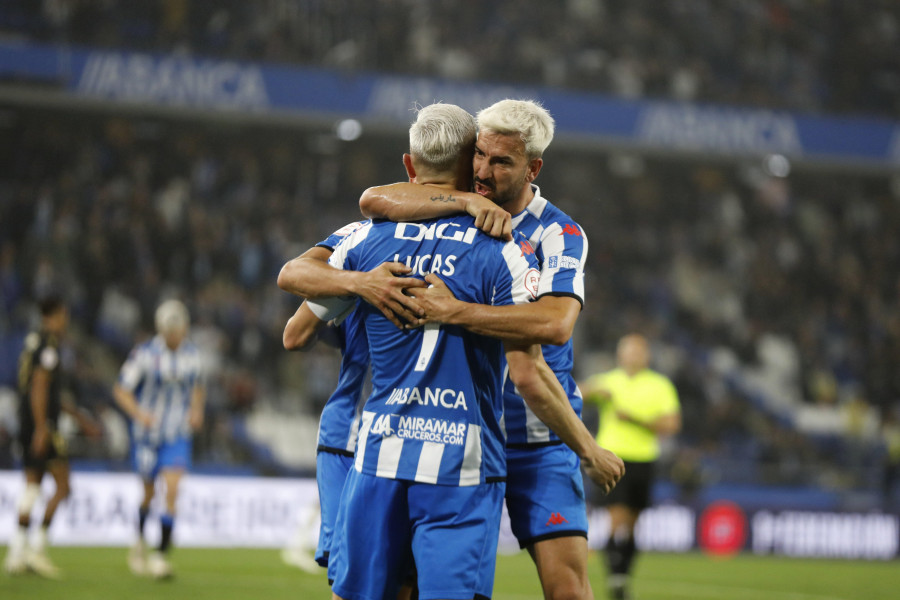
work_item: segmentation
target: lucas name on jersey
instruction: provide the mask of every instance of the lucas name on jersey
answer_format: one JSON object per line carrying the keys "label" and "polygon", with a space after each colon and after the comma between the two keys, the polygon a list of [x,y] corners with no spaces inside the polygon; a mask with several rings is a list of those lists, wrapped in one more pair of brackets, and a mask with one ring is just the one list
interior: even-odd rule
{"label": "lucas name on jersey", "polygon": [[450,255],[444,256],[440,254],[431,255],[427,254],[420,256],[417,255],[401,258],[399,254],[395,254],[393,261],[403,263],[412,270],[411,275],[418,275],[423,277],[430,273],[434,273],[445,276],[452,276],[455,272],[455,261],[459,258],[455,255]]}
{"label": "lucas name on jersey", "polygon": [[402,404],[407,405],[415,403],[424,406],[431,405],[436,407],[439,405],[445,408],[452,409],[462,408],[467,411],[467,406],[464,392],[446,388],[446,389],[426,387],[424,396],[418,387],[410,388],[394,388],[385,404],[390,405]]}
{"label": "lucas name on jersey", "polygon": [[[465,443],[465,436],[468,425],[464,422],[453,422],[436,418],[417,417],[389,414],[378,416],[371,428],[371,433],[386,438],[393,436],[403,439],[461,446]],[[397,423],[395,428],[392,423],[392,418],[396,418]]]}

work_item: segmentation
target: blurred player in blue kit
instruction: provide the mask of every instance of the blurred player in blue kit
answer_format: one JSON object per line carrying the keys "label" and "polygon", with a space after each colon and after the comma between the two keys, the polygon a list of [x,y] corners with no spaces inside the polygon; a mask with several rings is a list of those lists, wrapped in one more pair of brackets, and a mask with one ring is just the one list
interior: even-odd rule
{"label": "blurred player in blue kit", "polygon": [[[131,420],[132,458],[135,469],[142,479],[144,495],[139,508],[138,539],[129,552],[128,565],[133,573],[158,578],[171,577],[172,568],[167,558],[171,545],[179,484],[184,474],[191,466],[192,436],[204,423],[205,390],[198,348],[187,338],[190,322],[187,308],[179,300],[167,300],[158,307],[155,314],[156,336],[134,348],[122,368],[113,392],[116,402]],[[150,552],[144,538],[144,528],[155,492],[157,478],[161,479],[165,487],[165,507],[160,519],[161,534],[159,547]]]}
{"label": "blurred player in blue kit", "polygon": [[[549,202],[534,183],[543,165],[542,154],[553,138],[554,123],[548,112],[534,102],[506,99],[478,112],[478,135],[473,166],[474,193],[442,194],[427,186],[396,184],[367,190],[360,203],[365,216],[402,221],[471,211],[470,204],[479,204],[487,198],[512,217],[512,227],[524,234],[534,249],[541,275],[536,302],[512,306],[488,306],[457,295],[452,286],[445,286],[439,272],[425,278],[433,287],[416,295],[430,322],[460,327],[509,342],[543,344],[543,354],[564,389],[574,411],[580,416],[583,401],[571,373],[573,365],[572,332],[584,301],[583,277],[588,245],[584,230],[572,219]],[[524,401],[513,380],[506,382],[504,391],[506,443],[509,473],[505,498],[513,530],[522,548],[527,548],[536,565],[546,599],[593,597],[587,574],[587,529],[586,504],[578,458]]]}
{"label": "blurred player in blue kit", "polygon": [[[502,413],[502,380],[504,351],[511,377],[538,417],[550,425],[583,457],[585,469],[602,487],[610,488],[621,475],[621,460],[597,447],[569,404],[563,389],[534,344],[501,342],[451,326],[430,325],[424,329],[401,330],[370,304],[356,305],[354,299],[339,298],[316,308],[324,321],[355,307],[365,321],[373,372],[373,394],[365,404],[354,463],[344,488],[329,570],[337,598],[391,597],[408,565],[410,547],[417,568],[420,599],[490,597],[506,469]],[[329,262],[337,268],[364,272],[385,262],[402,262],[420,277],[432,272],[443,274],[453,291],[470,302],[502,304],[527,303],[539,293],[539,273],[528,241],[503,242],[481,234],[470,216],[418,223],[377,222],[363,226],[340,244]],[[448,192],[470,179],[470,155],[476,129],[471,115],[452,105],[433,105],[422,109],[410,131],[410,154],[403,157],[411,182],[436,184]],[[309,275],[312,282],[339,280],[319,272]]]}

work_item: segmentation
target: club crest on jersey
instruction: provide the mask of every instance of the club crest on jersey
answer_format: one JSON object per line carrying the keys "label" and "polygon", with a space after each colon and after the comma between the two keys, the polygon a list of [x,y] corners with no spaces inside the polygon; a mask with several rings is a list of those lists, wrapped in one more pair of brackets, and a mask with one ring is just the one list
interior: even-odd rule
{"label": "club crest on jersey", "polygon": [[533,298],[537,298],[540,280],[540,272],[536,269],[531,268],[525,275],[524,280],[524,287],[526,288]]}
{"label": "club crest on jersey", "polygon": [[463,230],[459,224],[452,222],[433,223],[427,226],[422,224],[416,223],[401,222],[396,224],[394,235],[396,239],[415,241],[441,239],[460,242],[467,244],[472,244],[478,232],[477,228],[470,227]]}
{"label": "club crest on jersey", "polygon": [[355,222],[346,225],[336,231],[335,231],[333,235],[340,236],[347,236],[351,234],[363,226],[363,222]]}

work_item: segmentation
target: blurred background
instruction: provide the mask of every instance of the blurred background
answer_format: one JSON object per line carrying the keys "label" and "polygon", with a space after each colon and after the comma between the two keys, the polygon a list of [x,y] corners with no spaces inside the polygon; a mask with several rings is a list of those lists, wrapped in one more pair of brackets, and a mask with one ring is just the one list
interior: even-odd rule
{"label": "blurred background", "polygon": [[473,112],[507,96],[539,99],[557,120],[558,130],[537,183],[545,196],[581,223],[590,239],[586,303],[575,333],[577,378],[611,367],[617,338],[637,329],[652,338],[655,367],[675,380],[684,410],[684,430],[666,449],[656,501],[700,508],[714,499],[729,499],[746,508],[898,512],[900,497],[900,4],[891,0],[516,0],[146,0],[4,0],[0,5],[0,469],[16,468],[15,364],[25,332],[38,321],[34,300],[47,290],[61,290],[74,314],[66,354],[75,398],[104,422],[105,438],[93,441],[71,433],[75,469],[127,470],[127,425],[111,399],[111,386],[130,347],[151,334],[153,309],[172,295],[187,302],[209,374],[207,426],[196,442],[195,471],[220,474],[313,475],[317,416],[337,381],[337,352],[288,353],[281,347],[282,328],[299,303],[274,285],[281,265],[359,216],[357,201],[365,187],[404,179],[401,160],[415,103],[454,102]]}

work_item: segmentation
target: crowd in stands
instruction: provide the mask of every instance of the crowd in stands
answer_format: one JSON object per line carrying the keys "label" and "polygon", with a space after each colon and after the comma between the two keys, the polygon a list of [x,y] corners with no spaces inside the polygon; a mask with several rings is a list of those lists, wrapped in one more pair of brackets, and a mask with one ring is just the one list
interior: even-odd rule
{"label": "crowd in stands", "polygon": [[[768,172],[763,164],[655,158],[551,148],[538,181],[545,195],[583,224],[590,240],[586,304],[576,332],[576,367],[584,377],[610,356],[619,335],[640,330],[656,340],[658,365],[673,376],[683,401],[685,426],[673,472],[688,479],[705,470],[704,477],[849,486],[873,483],[858,466],[878,449],[868,442],[856,453],[839,451],[798,430],[728,375],[759,372],[776,381],[773,390],[804,405],[838,411],[848,419],[844,439],[877,439],[854,414],[896,411],[900,397],[900,316],[900,281],[893,266],[900,262],[900,187],[891,177],[795,169],[786,177]],[[357,198],[366,186],[403,179],[404,136],[368,136],[342,143],[329,134],[170,119],[63,113],[5,108],[0,115],[0,191],[0,339],[11,348],[28,326],[34,299],[49,289],[63,290],[73,308],[73,363],[81,399],[99,413],[112,409],[108,394],[122,360],[135,341],[151,334],[153,307],[171,295],[186,300],[193,316],[193,336],[206,354],[211,378],[209,426],[198,447],[204,459],[239,462],[248,458],[235,437],[241,418],[261,403],[287,413],[316,414],[337,380],[335,353],[292,354],[281,349],[281,330],[299,302],[274,285],[279,266],[358,216]],[[14,385],[14,365],[4,359],[0,385]]]}
{"label": "crowd in stands", "polygon": [[874,114],[895,118],[900,114],[900,4],[892,0],[573,0],[558,3],[539,0],[257,0],[160,0],[152,3],[123,0],[6,0],[0,13],[0,33],[37,40],[122,49],[183,53],[189,55],[331,67],[349,71],[365,70],[494,82],[529,83],[611,94],[627,98],[646,97],[828,112]]}

